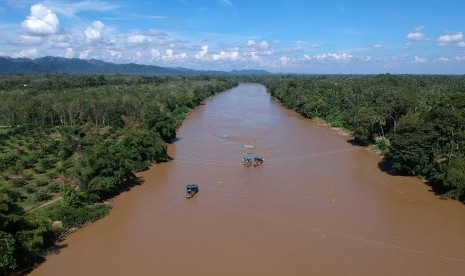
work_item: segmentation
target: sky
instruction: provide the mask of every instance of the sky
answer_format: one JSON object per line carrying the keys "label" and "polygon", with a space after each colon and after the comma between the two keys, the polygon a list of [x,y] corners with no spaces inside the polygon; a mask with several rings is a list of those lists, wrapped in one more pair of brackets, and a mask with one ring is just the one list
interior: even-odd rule
{"label": "sky", "polygon": [[0,0],[0,56],[35,58],[46,56],[57,56],[69,58],[96,59],[117,63],[132,63],[206,70],[220,70],[224,71],[246,69],[265,70],[276,73],[332,74],[465,74],[465,0],[389,0],[316,1],[310,0],[160,0],[149,1],[125,0],[103,1],[99,0],[63,1]]}

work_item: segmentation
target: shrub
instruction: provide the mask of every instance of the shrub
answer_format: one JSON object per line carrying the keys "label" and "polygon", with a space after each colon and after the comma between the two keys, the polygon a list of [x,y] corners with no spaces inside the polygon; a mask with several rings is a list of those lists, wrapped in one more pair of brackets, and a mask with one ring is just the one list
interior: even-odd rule
{"label": "shrub", "polygon": [[50,184],[48,187],[48,191],[52,193],[58,193],[60,191],[60,187],[59,184],[54,182],[55,183]]}
{"label": "shrub", "polygon": [[18,187],[22,187],[28,184],[28,183],[25,179],[21,178],[14,178],[16,179],[12,179],[10,182],[13,186]]}
{"label": "shrub", "polygon": [[44,190],[40,190],[35,194],[34,199],[39,202],[49,200],[53,198],[51,194]]}
{"label": "shrub", "polygon": [[48,181],[43,178],[39,178],[34,180],[33,179],[33,184],[37,187],[42,187],[47,185],[48,183]]}

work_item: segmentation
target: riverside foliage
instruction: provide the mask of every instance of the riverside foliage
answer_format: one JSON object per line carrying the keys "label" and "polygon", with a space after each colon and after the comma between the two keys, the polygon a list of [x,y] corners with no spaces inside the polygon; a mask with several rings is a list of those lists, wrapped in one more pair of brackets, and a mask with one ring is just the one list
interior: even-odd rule
{"label": "riverside foliage", "polygon": [[435,191],[446,197],[450,197],[463,201],[465,200],[465,76],[399,76],[386,74],[377,76],[288,76],[260,78],[256,80],[264,84],[270,93],[288,107],[309,118],[319,117],[336,127],[340,127],[350,130],[353,134],[355,141],[363,145],[375,145],[384,154],[386,163],[390,164],[396,173],[420,176],[429,181]]}
{"label": "riverside foliage", "polygon": [[175,138],[175,132],[187,115],[188,111],[213,94],[235,86],[236,82],[220,77],[134,77],[119,75],[110,76],[98,75],[79,76],[75,75],[41,75],[37,76],[0,76],[0,274],[4,274],[33,265],[43,259],[44,249],[53,245],[56,239],[71,228],[93,221],[107,214],[110,208],[104,201],[137,183],[134,173],[148,168],[151,163],[168,161],[167,144]]}

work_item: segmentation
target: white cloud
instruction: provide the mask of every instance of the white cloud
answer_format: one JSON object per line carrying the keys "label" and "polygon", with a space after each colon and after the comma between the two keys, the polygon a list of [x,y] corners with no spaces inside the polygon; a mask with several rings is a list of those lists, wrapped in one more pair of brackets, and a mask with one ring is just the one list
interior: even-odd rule
{"label": "white cloud", "polygon": [[152,41],[151,40],[148,36],[142,35],[131,35],[127,37],[127,42],[133,44],[142,44],[148,42]]}
{"label": "white cloud", "polygon": [[71,48],[67,48],[65,53],[65,57],[68,58],[73,58],[75,54],[74,50]]}
{"label": "white cloud", "polygon": [[465,56],[463,55],[461,56],[456,56],[453,58],[457,61],[465,61]]}
{"label": "white cloud", "polygon": [[[175,54],[174,50],[172,49],[166,49],[165,51],[165,55],[161,55],[162,60],[167,61],[183,61],[187,59],[188,57],[187,53],[182,52],[184,53]],[[153,60],[157,60],[158,58],[159,53],[156,49],[152,49],[151,53],[152,59]]]}
{"label": "white cloud", "polygon": [[134,61],[135,59],[135,61],[139,61],[143,58],[143,54],[139,51],[137,51],[135,57]]}
{"label": "white cloud", "polygon": [[372,47],[376,49],[386,48],[385,47],[385,46],[381,44],[374,44]]}
{"label": "white cloud", "polygon": [[27,49],[16,52],[13,53],[12,57],[15,58],[34,58],[38,56],[39,54],[37,49],[33,48],[31,49]]}
{"label": "white cloud", "polygon": [[168,49],[165,51],[165,55],[164,55],[161,57],[165,60],[172,60],[174,57],[174,51],[172,49]]}
{"label": "white cloud", "polygon": [[105,25],[100,21],[94,21],[85,31],[86,41],[89,42],[90,42],[102,39],[102,34],[105,27]]}
{"label": "white cloud", "polygon": [[328,53],[324,54],[320,54],[313,57],[319,61],[348,61],[352,59],[353,57],[353,56],[347,53],[340,53],[342,54],[334,53]]}
{"label": "white cloud", "polygon": [[440,57],[436,60],[439,62],[449,62],[450,60],[450,58],[446,57]]}
{"label": "white cloud", "polygon": [[438,37],[437,42],[439,46],[446,46],[450,43],[459,43],[463,41],[463,33],[461,32],[456,32],[454,33],[449,33]]}
{"label": "white cloud", "polygon": [[109,50],[107,50],[113,58],[117,59],[121,59],[122,57],[123,56],[121,51]]}
{"label": "white cloud", "polygon": [[217,61],[220,60],[230,60],[235,61],[239,59],[239,52],[237,51],[221,51],[220,53],[212,55],[213,60]]}
{"label": "white cloud", "polygon": [[263,60],[263,58],[255,51],[252,51],[248,52],[244,52],[243,55],[244,58],[247,59],[257,62],[262,62]]}
{"label": "white cloud", "polygon": [[268,42],[264,40],[262,41],[248,40],[247,42],[247,46],[258,50],[268,50],[269,48],[269,44]]}
{"label": "white cloud", "polygon": [[151,49],[151,54],[152,60],[160,60],[161,56],[160,52],[158,51],[160,50],[155,49]]}
{"label": "white cloud", "polygon": [[372,59],[372,57],[368,55],[369,56],[367,56],[362,60],[365,62],[370,62]]}
{"label": "white cloud", "polygon": [[291,60],[292,59],[286,56],[283,56],[279,58],[279,60],[282,66],[287,66],[290,62]]}
{"label": "white cloud", "polygon": [[421,41],[428,40],[428,39],[423,33],[424,26],[420,25],[420,26],[415,27],[414,31],[407,34],[406,37],[408,39],[412,41]]}
{"label": "white cloud", "polygon": [[415,63],[423,64],[427,63],[427,58],[422,57],[414,56],[414,58],[412,62]]}
{"label": "white cloud", "polygon": [[311,57],[306,54],[305,53],[303,57],[304,59],[305,60],[311,60]]}
{"label": "white cloud", "polygon": [[419,32],[410,32],[412,33],[408,33],[406,37],[407,38],[410,40],[415,41],[422,41],[426,39],[425,35],[423,33]]}
{"label": "white cloud", "polygon": [[181,53],[175,56],[176,59],[179,60],[183,60],[187,59],[187,53],[183,53],[185,52]]}
{"label": "white cloud", "polygon": [[44,4],[39,3],[31,6],[30,10],[30,14],[27,19],[22,22],[22,27],[25,32],[31,35],[44,36],[58,33],[60,27],[60,23],[58,17],[50,9],[43,5]]}
{"label": "white cloud", "polygon": [[461,48],[464,48],[465,46],[465,42],[463,41],[461,41],[457,43],[457,46]]}
{"label": "white cloud", "polygon": [[87,59],[91,51],[90,49],[86,49],[86,50],[81,51],[79,55],[79,58],[82,59]]}
{"label": "white cloud", "polygon": [[196,53],[195,56],[196,59],[204,59],[204,58],[208,52],[208,47],[209,49],[208,45],[204,45],[200,48],[202,49]]}

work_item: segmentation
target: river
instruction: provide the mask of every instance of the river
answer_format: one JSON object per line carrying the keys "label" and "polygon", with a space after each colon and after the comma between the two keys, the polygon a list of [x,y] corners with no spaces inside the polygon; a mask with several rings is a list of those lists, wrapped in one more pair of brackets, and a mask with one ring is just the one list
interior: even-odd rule
{"label": "river", "polygon": [[[438,199],[418,178],[389,175],[378,168],[380,157],[364,148],[351,145],[347,137],[330,128],[303,118],[294,112],[284,108],[267,94],[263,86],[256,84],[241,84],[235,88],[212,97],[192,112],[178,131],[176,141],[168,149],[173,161],[152,166],[149,170],[140,174],[145,182],[114,199],[114,208],[109,216],[67,237],[58,252],[49,256],[47,261],[34,270],[30,275],[282,275],[465,275],[465,206],[455,201]],[[264,157],[264,165],[256,167],[242,167],[241,157],[247,153]],[[186,183],[197,183],[201,191],[190,200],[184,197]],[[255,149],[248,149],[243,145],[254,145]]]}

